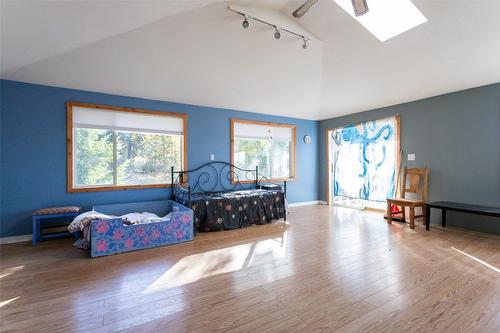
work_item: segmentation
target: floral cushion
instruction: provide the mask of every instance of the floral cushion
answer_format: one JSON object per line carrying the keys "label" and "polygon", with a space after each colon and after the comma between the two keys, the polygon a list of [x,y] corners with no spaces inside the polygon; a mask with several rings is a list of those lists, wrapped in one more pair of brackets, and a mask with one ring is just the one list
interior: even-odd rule
{"label": "floral cushion", "polygon": [[71,213],[75,213],[79,212],[81,208],[77,206],[65,206],[63,207],[59,207],[45,208],[37,210],[33,212],[33,215],[47,215],[60,214]]}

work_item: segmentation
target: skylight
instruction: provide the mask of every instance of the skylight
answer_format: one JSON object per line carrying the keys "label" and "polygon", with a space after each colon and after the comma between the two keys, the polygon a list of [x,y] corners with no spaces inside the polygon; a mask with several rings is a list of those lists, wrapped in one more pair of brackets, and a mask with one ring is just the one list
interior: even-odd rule
{"label": "skylight", "polygon": [[355,16],[351,0],[335,0],[335,2],[380,40],[383,42],[389,39],[413,28],[427,21],[425,17],[413,4],[410,0],[367,0],[369,12],[359,17]]}

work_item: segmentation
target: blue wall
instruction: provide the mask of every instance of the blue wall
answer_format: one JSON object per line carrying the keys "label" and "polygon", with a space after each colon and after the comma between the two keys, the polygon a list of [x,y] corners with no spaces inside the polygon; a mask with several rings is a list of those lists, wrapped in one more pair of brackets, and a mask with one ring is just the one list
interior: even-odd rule
{"label": "blue wall", "polygon": [[[217,160],[230,161],[230,118],[236,118],[285,123],[297,125],[297,181],[289,182],[288,197],[290,203],[318,200],[318,130],[319,122],[222,109],[127,97],[1,80],[0,84],[1,130],[1,150],[0,237],[19,235],[31,233],[31,211],[43,207],[66,205],[79,205],[87,208],[95,204],[126,202],[160,199],[169,197],[169,189],[151,189],[70,194],[66,192],[66,101],[76,101],[166,111],[180,112],[188,114],[188,166],[193,167],[209,161],[212,152]],[[312,137],[312,144],[306,146],[301,139],[307,134]]]}
{"label": "blue wall", "polygon": [[[321,121],[319,145],[320,157],[320,200],[326,200],[326,169],[325,138],[326,128],[333,128],[350,124],[392,116],[399,114],[401,118],[401,143],[403,151],[403,166],[428,166],[430,170],[429,181],[429,200],[434,201],[440,200],[462,202],[489,206],[500,207],[500,83],[457,92],[393,106]],[[450,225],[487,232],[500,233],[500,219],[449,212],[447,216]],[[440,222],[440,213],[435,211],[431,217],[432,222]],[[416,153],[416,161],[406,161],[407,153]]]}
{"label": "blue wall", "polygon": [[[289,183],[289,202],[325,200],[326,173],[325,162],[325,129],[338,126],[400,114],[402,147],[405,153],[416,153],[416,162],[403,161],[406,166],[428,165],[430,169],[429,200],[448,200],[500,207],[500,83],[379,109],[318,122],[213,108],[119,96],[0,80],[0,219],[0,237],[19,235],[31,233],[30,217],[32,210],[43,207],[73,204],[89,207],[94,204],[101,204],[167,198],[170,193],[168,189],[154,189],[66,194],[66,143],[65,103],[67,100],[188,113],[188,164],[193,167],[208,161],[211,153],[215,154],[216,159],[229,161],[229,118],[236,118],[297,124],[297,180]],[[449,220],[452,225],[500,234],[498,219],[449,213]],[[301,139],[306,133],[312,137],[312,144],[306,146]],[[439,215],[433,213],[433,221],[438,221]]]}

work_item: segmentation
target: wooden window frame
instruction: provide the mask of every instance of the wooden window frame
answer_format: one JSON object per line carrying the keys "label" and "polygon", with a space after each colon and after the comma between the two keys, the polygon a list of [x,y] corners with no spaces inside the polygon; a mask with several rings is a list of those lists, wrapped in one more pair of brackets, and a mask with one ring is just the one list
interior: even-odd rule
{"label": "wooden window frame", "polygon": [[90,192],[124,190],[154,188],[166,188],[171,187],[171,183],[159,184],[137,185],[110,185],[86,187],[74,187],[73,158],[73,107],[81,107],[108,110],[126,112],[173,117],[177,117],[182,118],[183,122],[183,169],[187,169],[187,114],[180,113],[159,111],[115,106],[94,104],[69,101],[66,104],[66,116],[67,138],[67,192],[71,193]]}
{"label": "wooden window frame", "polygon": [[[264,126],[283,127],[292,129],[292,155],[291,173],[290,177],[276,178],[270,178],[269,180],[274,182],[293,181],[297,180],[296,179],[296,125],[268,122],[259,121],[242,119],[232,118],[230,120],[230,157],[231,165],[235,165],[234,160],[234,128],[236,123],[256,125]],[[239,183],[253,183],[256,181],[248,180],[240,180]],[[232,172],[231,182],[234,183],[235,181],[234,177],[234,172]]]}

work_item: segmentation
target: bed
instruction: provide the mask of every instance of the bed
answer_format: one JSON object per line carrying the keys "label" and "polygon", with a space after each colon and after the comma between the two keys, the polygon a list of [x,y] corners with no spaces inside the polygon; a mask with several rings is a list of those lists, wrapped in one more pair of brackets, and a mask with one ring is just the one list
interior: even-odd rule
{"label": "bed", "polygon": [[243,169],[229,163],[221,161],[213,161],[191,170],[178,171],[173,168],[171,170],[172,200],[192,209],[194,213],[194,225],[195,231],[206,232],[211,231],[228,230],[246,227],[255,224],[266,224],[282,218],[286,221],[286,180],[282,183],[275,183],[259,173],[258,166],[254,169]]}
{"label": "bed", "polygon": [[[71,227],[82,229],[83,233],[88,232],[90,240],[90,251],[91,257],[97,257],[155,247],[189,241],[193,239],[193,213],[191,209],[171,200],[154,201],[103,205],[97,205],[89,212],[80,215],[88,214],[87,222],[84,217],[80,222],[86,222],[85,230],[83,225],[73,220]],[[129,225],[127,215],[133,215],[149,214],[149,216],[139,223]]]}

